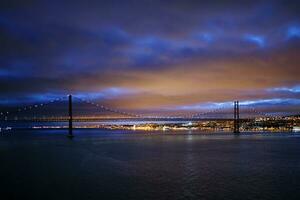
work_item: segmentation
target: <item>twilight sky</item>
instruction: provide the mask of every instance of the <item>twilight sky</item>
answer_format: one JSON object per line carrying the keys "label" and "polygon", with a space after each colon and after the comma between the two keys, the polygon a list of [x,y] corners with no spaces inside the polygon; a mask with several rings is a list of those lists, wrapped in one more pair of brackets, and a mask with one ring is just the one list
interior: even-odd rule
{"label": "twilight sky", "polygon": [[113,107],[136,110],[192,110],[209,108],[238,99],[244,104],[272,106],[289,110],[299,109],[300,105],[300,1],[282,0],[257,1],[253,0],[236,1],[232,0],[221,1],[213,0],[206,1],[196,0],[97,0],[76,1],[56,0],[5,0],[0,2],[0,103],[3,107],[8,104],[23,104],[51,99],[69,93],[94,100]]}

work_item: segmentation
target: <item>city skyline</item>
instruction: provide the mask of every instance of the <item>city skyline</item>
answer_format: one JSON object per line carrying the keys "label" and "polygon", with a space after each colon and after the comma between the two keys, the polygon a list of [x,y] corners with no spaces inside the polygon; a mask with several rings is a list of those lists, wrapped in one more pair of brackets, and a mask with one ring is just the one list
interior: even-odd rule
{"label": "city skyline", "polygon": [[293,1],[212,1],[208,3],[203,1],[174,1],[168,3],[164,1],[92,1],[85,3],[78,1],[69,4],[65,1],[33,1],[25,2],[16,0],[1,3],[0,14],[1,41],[0,78],[1,87],[0,102],[1,107],[47,101],[70,93],[79,97],[88,98],[112,107],[133,110],[186,111],[212,109],[221,105],[232,106],[232,100],[240,100],[241,104],[248,105],[269,107],[273,110],[290,111],[299,109],[300,103],[299,57],[300,43],[300,3]]}

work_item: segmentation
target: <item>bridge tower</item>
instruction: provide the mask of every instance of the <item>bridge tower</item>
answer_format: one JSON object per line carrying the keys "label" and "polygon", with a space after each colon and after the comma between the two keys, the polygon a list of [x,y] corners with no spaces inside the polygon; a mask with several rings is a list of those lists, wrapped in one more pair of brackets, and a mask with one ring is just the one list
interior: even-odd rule
{"label": "bridge tower", "polygon": [[73,121],[72,106],[72,95],[70,95],[68,96],[69,104],[69,130],[68,128],[69,132],[68,137],[71,138],[75,137],[74,136],[73,133]]}
{"label": "bridge tower", "polygon": [[236,134],[239,134],[240,132],[240,118],[239,113],[240,115],[239,110],[239,101],[234,101],[234,131],[232,131]]}

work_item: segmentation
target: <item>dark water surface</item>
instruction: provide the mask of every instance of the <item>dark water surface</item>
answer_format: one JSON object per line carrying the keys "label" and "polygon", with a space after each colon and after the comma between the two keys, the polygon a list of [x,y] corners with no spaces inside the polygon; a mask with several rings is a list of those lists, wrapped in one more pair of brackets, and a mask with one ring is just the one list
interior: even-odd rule
{"label": "dark water surface", "polygon": [[56,199],[128,199],[132,200],[155,199],[252,199],[300,199],[300,135],[283,134],[269,135],[249,135],[236,137],[232,135],[215,135],[209,136],[181,134],[174,135],[152,134],[131,134],[120,131],[86,130],[75,131],[76,136],[72,141],[65,137],[66,132],[61,130],[44,131],[20,131],[0,136],[0,183],[1,199],[29,199],[33,200]]}

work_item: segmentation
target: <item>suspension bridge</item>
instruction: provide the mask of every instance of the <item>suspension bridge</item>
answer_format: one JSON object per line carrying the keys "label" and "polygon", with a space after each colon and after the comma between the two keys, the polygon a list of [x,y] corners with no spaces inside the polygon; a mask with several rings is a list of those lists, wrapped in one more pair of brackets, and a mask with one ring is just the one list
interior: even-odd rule
{"label": "suspension bridge", "polygon": [[[240,128],[241,124],[255,119],[259,117],[273,119],[280,119],[288,114],[282,113],[269,114],[268,112],[261,111],[249,105],[241,105],[239,101],[234,101],[232,107],[221,105],[217,108],[201,112],[197,111],[181,114],[176,113],[172,115],[157,115],[138,112],[130,112],[127,110],[123,110],[109,107],[88,99],[81,98],[76,96],[68,95],[60,98],[56,98],[47,102],[39,103],[18,107],[14,106],[10,108],[3,109],[0,113],[0,128],[2,123],[7,122],[13,123],[24,122],[68,122],[69,136],[73,137],[73,122],[87,122],[103,120],[149,120],[155,121],[164,120],[178,120],[183,119],[193,121],[226,121],[233,122],[232,131],[236,134],[240,133]],[[300,113],[291,113],[295,115]]]}

